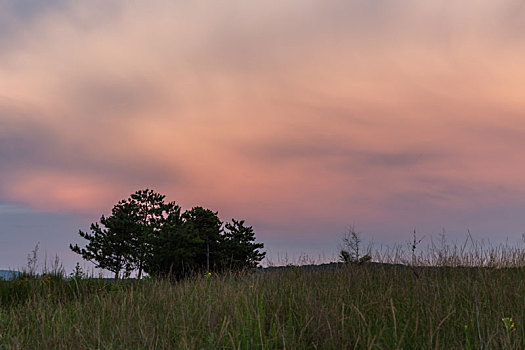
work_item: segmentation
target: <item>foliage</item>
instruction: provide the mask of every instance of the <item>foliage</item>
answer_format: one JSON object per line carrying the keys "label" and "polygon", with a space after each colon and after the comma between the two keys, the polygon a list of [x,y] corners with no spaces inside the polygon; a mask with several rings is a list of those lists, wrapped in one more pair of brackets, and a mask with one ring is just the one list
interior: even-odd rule
{"label": "foliage", "polygon": [[193,268],[200,271],[214,269],[221,265],[221,253],[223,249],[222,240],[222,223],[218,217],[218,213],[202,207],[193,207],[192,209],[185,212],[182,217],[186,225],[188,225],[198,239],[197,243],[191,247],[195,252],[195,258],[193,262]]}
{"label": "foliage", "polygon": [[251,243],[256,239],[252,228],[244,226],[244,221],[235,221],[231,224],[226,224],[226,231],[217,213],[202,207],[195,207],[183,213],[180,207],[173,202],[165,203],[165,196],[146,189],[134,193],[126,200],[119,201],[112,209],[112,215],[108,217],[102,216],[99,223],[91,224],[91,234],[79,230],[80,236],[89,241],[84,249],[76,245],[70,245],[71,249],[87,260],[94,262],[96,266],[114,272],[117,279],[121,272],[126,276],[136,269],[140,280],[143,271],[153,275],[169,275],[179,278],[198,271],[221,270],[228,268],[239,269],[253,267],[264,258],[265,254],[258,251],[264,244]]}
{"label": "foliage", "polygon": [[79,231],[79,235],[90,242],[83,249],[77,245],[70,245],[70,249],[74,252],[81,255],[85,259],[94,263],[96,267],[106,269],[115,273],[115,278],[118,278],[121,271],[124,271],[124,275],[128,275],[135,268],[136,256],[133,243],[138,240],[137,235],[139,223],[135,215],[137,208],[131,203],[127,203],[122,201],[113,207],[112,211],[112,215],[108,217],[102,216],[99,223],[94,223],[90,225],[91,233]]}
{"label": "foliage", "polygon": [[197,252],[195,248],[199,246],[203,241],[199,237],[193,226],[187,223],[181,216],[180,207],[173,207],[168,214],[161,229],[151,242],[153,248],[152,253],[145,266],[145,271],[152,275],[172,276],[179,278],[194,270],[197,257]]}
{"label": "foliage", "polygon": [[132,213],[131,220],[137,222],[136,230],[127,243],[133,251],[131,258],[134,268],[138,269],[138,278],[142,277],[142,272],[145,268],[155,249],[154,243],[156,238],[159,234],[165,222],[166,218],[171,212],[180,210],[180,207],[174,203],[164,203],[165,196],[157,193],[152,190],[147,189],[137,191],[126,200],[120,202],[132,206],[136,211]]}
{"label": "foliage", "polygon": [[232,218],[232,223],[225,223],[225,231],[223,237],[223,243],[224,247],[222,251],[224,255],[223,260],[227,267],[235,269],[252,268],[256,267],[260,261],[264,258],[266,253],[258,250],[265,246],[261,243],[253,243],[255,236],[253,228],[250,226],[245,226],[245,220],[238,221]]}
{"label": "foliage", "polygon": [[240,221],[232,219],[232,223],[226,223],[223,229],[223,224],[218,217],[216,212],[200,207],[195,207],[181,215],[174,213],[167,221],[167,225],[162,229],[155,247],[151,262],[148,266],[147,272],[151,274],[168,275],[179,278],[192,273],[199,273],[206,271],[238,270],[255,267],[265,257],[265,253],[258,250],[265,246],[261,243],[253,243],[255,235],[252,227],[244,225],[244,220]]}

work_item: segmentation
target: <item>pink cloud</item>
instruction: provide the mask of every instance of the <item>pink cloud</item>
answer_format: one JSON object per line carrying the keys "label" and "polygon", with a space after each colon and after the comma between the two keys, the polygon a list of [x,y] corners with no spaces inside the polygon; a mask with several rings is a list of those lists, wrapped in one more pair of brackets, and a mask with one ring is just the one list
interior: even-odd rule
{"label": "pink cloud", "polygon": [[[50,151],[60,161],[38,164],[16,149],[9,151],[13,160],[18,153],[17,167],[3,166],[2,196],[39,208],[61,211],[104,211],[136,189],[153,186],[186,205],[201,204],[261,220],[291,223],[306,220],[371,220],[375,217],[396,217],[396,199],[419,201],[419,208],[462,210],[489,199],[502,203],[525,192],[521,176],[525,163],[519,150],[525,147],[522,92],[525,48],[508,20],[514,1],[447,4],[412,2],[394,5],[336,1],[330,4],[313,1],[287,1],[279,3],[210,3],[156,2],[130,4],[114,1],[108,16],[97,2],[82,2],[38,17],[17,33],[18,43],[2,54],[0,104],[15,110],[25,110],[24,124],[44,128],[58,139]],[[0,125],[18,125],[16,116],[1,114]],[[28,138],[30,127],[9,129]],[[43,141],[33,147],[49,147],[50,141]]]}

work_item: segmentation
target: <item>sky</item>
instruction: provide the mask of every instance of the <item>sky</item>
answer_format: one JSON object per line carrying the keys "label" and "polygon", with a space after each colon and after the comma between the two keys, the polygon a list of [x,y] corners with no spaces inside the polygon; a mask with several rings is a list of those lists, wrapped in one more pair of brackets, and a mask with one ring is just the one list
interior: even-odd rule
{"label": "sky", "polygon": [[199,205],[218,211],[222,220],[246,219],[274,263],[306,255],[319,262],[335,259],[342,236],[352,224],[366,240],[388,244],[409,242],[414,229],[425,238],[446,231],[450,237],[463,237],[469,229],[474,237],[493,241],[518,240],[525,231],[525,98],[525,4],[520,0],[419,1],[355,0],[204,1],[154,0],[148,2],[105,0],[74,1],[0,0],[0,269],[25,266],[28,254],[38,242],[41,258],[58,255],[68,271],[82,258],[69,251],[69,243],[83,243],[77,232],[111,211],[112,206],[139,189],[151,188],[187,209]]}

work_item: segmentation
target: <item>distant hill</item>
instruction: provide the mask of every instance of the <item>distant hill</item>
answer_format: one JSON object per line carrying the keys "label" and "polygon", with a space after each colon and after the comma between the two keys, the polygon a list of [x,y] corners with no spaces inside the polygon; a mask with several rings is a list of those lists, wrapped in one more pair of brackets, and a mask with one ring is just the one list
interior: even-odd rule
{"label": "distant hill", "polygon": [[[261,268],[256,269],[256,271],[261,272],[269,272],[282,270],[286,270],[291,268],[295,268],[303,270],[315,271],[326,270],[330,270],[339,269],[350,266],[360,266],[350,264],[346,265],[341,262],[333,262],[329,263],[320,264],[300,265],[297,266],[292,264],[283,266],[272,266]],[[388,263],[370,262],[365,263],[361,266],[376,268],[392,268],[411,269],[411,267],[407,265],[399,264]],[[430,268],[429,266],[424,268]]]}
{"label": "distant hill", "polygon": [[299,265],[297,266],[292,264],[280,266],[271,266],[256,270],[260,271],[268,272],[271,271],[284,270],[292,268],[298,268],[306,270],[317,270],[334,269],[343,267],[344,264],[339,262],[331,262],[333,263],[328,263],[316,265],[317,264],[303,265]]}
{"label": "distant hill", "polygon": [[6,270],[0,270],[0,279],[8,280],[11,279],[15,278],[19,273],[18,271]]}

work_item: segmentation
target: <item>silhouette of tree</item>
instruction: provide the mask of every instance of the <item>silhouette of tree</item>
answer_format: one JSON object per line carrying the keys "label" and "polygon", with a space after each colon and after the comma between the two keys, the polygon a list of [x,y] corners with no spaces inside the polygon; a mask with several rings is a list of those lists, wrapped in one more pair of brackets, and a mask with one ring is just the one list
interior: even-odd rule
{"label": "silhouette of tree", "polygon": [[129,244],[133,252],[132,260],[134,265],[138,271],[138,277],[140,280],[145,265],[153,254],[155,238],[159,235],[166,219],[170,212],[178,210],[180,211],[180,207],[174,203],[164,203],[165,196],[157,193],[152,190],[147,189],[137,191],[128,198],[124,203],[130,203],[128,204],[137,210],[130,214],[133,216],[132,220],[137,222],[136,230],[130,238]]}
{"label": "silhouette of tree", "polygon": [[180,211],[180,207],[176,206],[171,208],[167,212],[167,216],[160,231],[151,242],[152,244],[152,253],[145,265],[145,271],[151,275],[172,276],[179,278],[192,271],[195,270],[198,253],[198,246],[204,242],[199,237],[193,225],[185,221],[182,217]]}
{"label": "silhouette of tree", "polygon": [[232,223],[226,223],[224,233],[222,240],[223,264],[226,268],[237,269],[252,268],[256,267],[261,260],[265,257],[266,253],[258,250],[263,248],[265,244],[259,243],[253,243],[255,240],[255,234],[252,227],[244,225],[244,220],[238,221],[232,218]]}
{"label": "silhouette of tree", "polygon": [[85,232],[79,230],[79,235],[89,241],[85,248],[81,248],[76,244],[74,245],[70,244],[70,249],[74,252],[81,255],[85,259],[94,263],[96,267],[106,269],[115,273],[115,279],[119,278],[120,271],[124,271],[124,275],[128,275],[134,268],[134,255],[130,243],[137,229],[137,223],[133,214],[137,210],[130,203],[119,203],[112,208],[112,215],[108,217],[102,216],[99,223],[92,223],[90,227],[91,233]]}
{"label": "silhouette of tree", "polygon": [[210,270],[215,268],[220,264],[221,242],[222,223],[218,217],[218,213],[201,207],[195,207],[190,210],[186,211],[182,216],[186,223],[198,238],[200,242],[198,242],[192,247],[196,254],[194,264],[194,269],[210,271]]}
{"label": "silhouette of tree", "polygon": [[121,271],[128,276],[131,271],[138,270],[138,278],[141,278],[143,271],[153,275],[170,275],[179,278],[193,272],[254,267],[266,256],[257,249],[263,248],[263,243],[252,243],[255,239],[253,228],[245,226],[243,221],[233,220],[225,225],[225,231],[217,213],[202,207],[195,207],[181,214],[181,208],[173,202],[164,203],[165,196],[148,189],[137,191],[128,198],[117,203],[112,210],[112,215],[108,217],[102,216],[99,223],[91,224],[91,234],[79,230],[79,235],[89,241],[84,249],[76,245],[69,245],[72,250],[101,268],[107,269],[115,273],[117,279]]}

